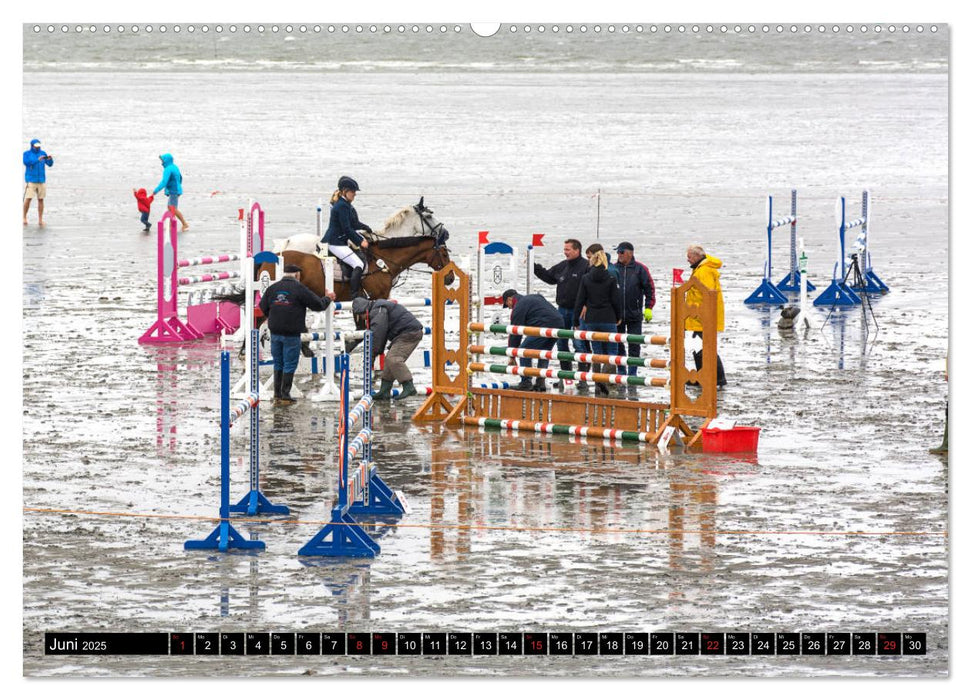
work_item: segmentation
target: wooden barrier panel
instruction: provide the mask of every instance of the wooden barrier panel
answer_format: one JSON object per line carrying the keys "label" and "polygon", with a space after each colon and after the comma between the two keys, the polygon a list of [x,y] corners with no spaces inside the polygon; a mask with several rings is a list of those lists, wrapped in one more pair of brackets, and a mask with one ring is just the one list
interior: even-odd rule
{"label": "wooden barrier panel", "polygon": [[[478,388],[470,380],[470,347],[473,343],[469,323],[471,304],[469,275],[453,264],[434,274],[432,291],[433,377],[432,393],[413,416],[414,421],[444,421],[448,426],[477,425],[513,428],[520,422],[523,429],[541,432],[578,434],[589,429],[591,436],[620,437],[624,439],[648,439],[655,444],[669,425],[682,433],[688,446],[694,446],[700,439],[700,429],[717,416],[717,367],[716,294],[694,278],[671,290],[671,310],[670,333],[664,359],[648,361],[651,366],[670,368],[670,381],[654,382],[668,387],[668,402],[635,401],[578,395]],[[699,320],[703,328],[702,370],[689,369],[685,362],[685,322],[689,317]],[[460,313],[460,334],[456,348],[446,348],[444,328],[446,305]],[[701,391],[695,396],[688,395],[686,382],[698,382]],[[452,271],[455,280],[451,288],[444,287],[444,276]],[[686,421],[690,417],[704,419],[699,428],[694,428]],[[450,363],[451,376],[446,371],[446,362]]]}

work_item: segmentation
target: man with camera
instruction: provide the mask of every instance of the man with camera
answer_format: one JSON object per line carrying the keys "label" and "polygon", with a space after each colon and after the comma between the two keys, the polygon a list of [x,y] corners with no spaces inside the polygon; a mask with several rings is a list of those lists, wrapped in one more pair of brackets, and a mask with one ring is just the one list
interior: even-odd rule
{"label": "man with camera", "polygon": [[23,163],[25,167],[25,186],[23,216],[23,226],[28,224],[27,217],[32,198],[38,199],[38,226],[44,226],[43,216],[44,212],[44,201],[46,194],[46,167],[52,167],[54,163],[53,158],[41,149],[41,143],[39,139],[33,139],[30,143],[30,147],[23,155]]}

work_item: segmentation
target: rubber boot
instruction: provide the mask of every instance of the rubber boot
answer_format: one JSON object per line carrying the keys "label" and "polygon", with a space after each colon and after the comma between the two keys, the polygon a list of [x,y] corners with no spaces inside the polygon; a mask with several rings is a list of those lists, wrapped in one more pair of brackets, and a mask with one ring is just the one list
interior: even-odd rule
{"label": "rubber boot", "polygon": [[375,401],[389,401],[391,398],[391,392],[393,385],[393,380],[386,380],[382,379],[379,391],[372,395]]}
{"label": "rubber boot", "polygon": [[[566,371],[572,371],[573,365],[572,361],[568,360],[564,360],[560,362],[561,370]],[[557,379],[553,386],[554,390],[555,389],[561,390],[565,388],[566,384],[565,385],[566,380],[562,379]]]}
{"label": "rubber boot", "polygon": [[945,425],[943,439],[941,446],[937,448],[930,449],[929,452],[933,454],[948,454],[948,407],[946,404],[945,411]]}
{"label": "rubber boot", "polygon": [[293,383],[294,373],[290,373],[282,372],[281,391],[281,396],[279,400],[279,404],[288,405],[295,403],[295,399],[290,396],[290,392]]}
{"label": "rubber boot", "polygon": [[274,382],[274,400],[281,398],[282,379],[283,371],[281,370],[274,370],[273,378]]}
{"label": "rubber boot", "polygon": [[[576,387],[578,392],[587,392],[589,389],[589,383],[585,380],[578,380]],[[578,370],[582,372],[587,372],[591,371],[591,363],[578,363]]]}
{"label": "rubber boot", "polygon": [[719,389],[727,385],[727,379],[725,375],[724,367],[719,355],[716,355],[717,363],[717,385]]}
{"label": "rubber boot", "polygon": [[[702,351],[693,351],[693,355],[695,368],[699,373],[702,368]],[[695,381],[690,381],[686,382],[687,387],[688,386],[696,387],[700,386],[699,382]]]}
{"label": "rubber boot", "polygon": [[[609,397],[609,385],[604,382],[595,382],[595,396],[600,397]],[[598,373],[603,373],[605,369],[604,365],[600,364],[595,364],[593,367],[593,372]]]}
{"label": "rubber boot", "polygon": [[533,386],[531,377],[523,376],[518,384],[513,389],[521,391],[528,391],[532,390]]}
{"label": "rubber boot", "polygon": [[532,388],[532,391],[537,392],[543,392],[547,391],[546,381],[544,377],[538,377],[536,381]]}
{"label": "rubber boot", "polygon": [[398,397],[398,400],[401,400],[417,394],[418,393],[414,385],[413,381],[405,381],[402,386],[402,390]]}
{"label": "rubber boot", "polygon": [[361,285],[363,273],[363,268],[357,267],[352,270],[350,281],[350,294],[352,299],[361,296]]}

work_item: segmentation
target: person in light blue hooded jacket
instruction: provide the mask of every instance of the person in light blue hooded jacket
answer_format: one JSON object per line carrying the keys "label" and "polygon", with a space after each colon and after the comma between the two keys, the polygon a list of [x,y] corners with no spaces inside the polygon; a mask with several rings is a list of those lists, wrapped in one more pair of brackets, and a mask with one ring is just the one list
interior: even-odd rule
{"label": "person in light blue hooded jacket", "polygon": [[167,153],[159,156],[163,169],[162,179],[153,191],[153,196],[164,188],[165,193],[168,197],[168,210],[182,223],[182,231],[186,231],[189,227],[178,207],[179,198],[182,194],[182,175],[171,154]]}

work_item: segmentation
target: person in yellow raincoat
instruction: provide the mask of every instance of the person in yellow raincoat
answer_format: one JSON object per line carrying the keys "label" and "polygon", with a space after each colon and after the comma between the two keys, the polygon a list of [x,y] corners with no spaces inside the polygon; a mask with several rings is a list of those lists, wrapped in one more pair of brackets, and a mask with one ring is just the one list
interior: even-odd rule
{"label": "person in yellow raincoat", "polygon": [[[721,260],[706,254],[702,246],[694,244],[687,247],[687,260],[692,269],[691,277],[697,278],[700,282],[717,293],[717,322],[716,329],[719,333],[724,330],[724,307],[720,277]],[[693,331],[693,337],[702,338],[702,326],[699,318],[693,317],[688,317],[685,323],[686,331]],[[717,355],[717,384],[719,388],[724,387],[727,383],[723,363]],[[688,303],[696,304],[701,302],[699,291],[692,290],[688,292],[687,299]],[[702,369],[702,351],[694,351],[694,359],[697,371]]]}

